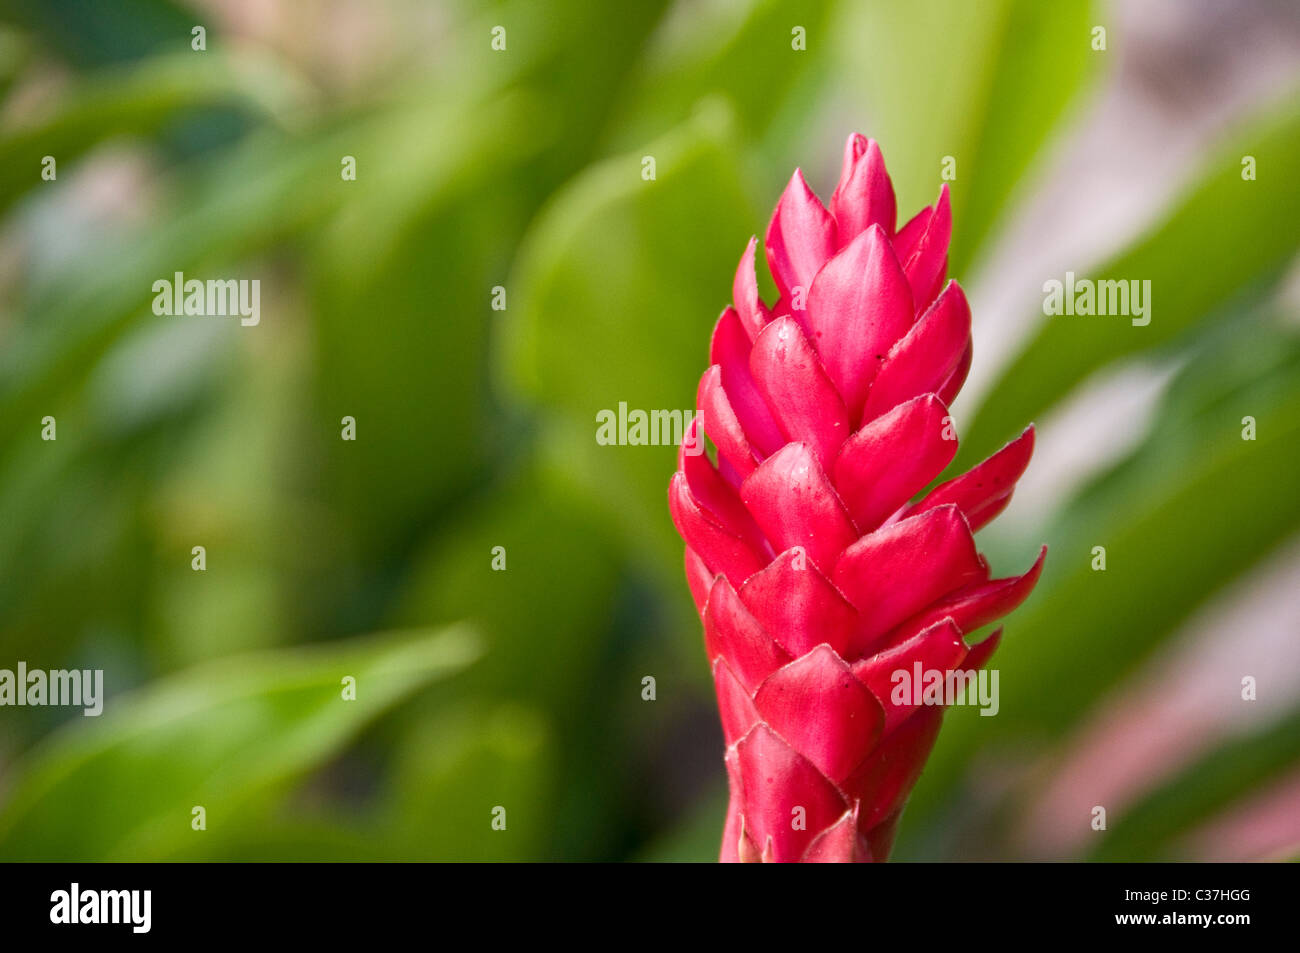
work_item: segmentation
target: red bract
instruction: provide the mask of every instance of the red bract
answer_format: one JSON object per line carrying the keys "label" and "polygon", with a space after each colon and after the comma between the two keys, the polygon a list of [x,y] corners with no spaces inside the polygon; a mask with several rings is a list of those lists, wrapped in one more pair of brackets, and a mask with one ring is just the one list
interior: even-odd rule
{"label": "red bract", "polygon": [[[688,433],[669,489],[672,518],[686,542],[686,575],[701,616],[721,712],[731,796],[721,854],[722,861],[862,861],[886,859],[901,812],[939,731],[943,707],[891,702],[891,675],[900,670],[978,671],[998,645],[1000,630],[971,648],[963,637],[1019,606],[1037,581],[1043,556],[1022,576],[993,580],[972,535],[1005,507],[1032,451],[1033,427],[981,464],[914,501],[951,461],[957,448],[946,406],[963,384],[971,359],[970,312],[960,285],[944,281],[952,222],[946,185],[935,202],[897,229],[894,192],[877,144],[856,134],[847,142],[842,175],[827,210],[796,171],[771,218],[764,249],[780,298],[769,309],[759,295],[755,273],[756,240],[751,238],[734,279],[733,306],[724,309],[712,335],[711,365],[700,381],[697,419]],[[700,446],[699,423],[717,449],[717,464],[685,448]]]}

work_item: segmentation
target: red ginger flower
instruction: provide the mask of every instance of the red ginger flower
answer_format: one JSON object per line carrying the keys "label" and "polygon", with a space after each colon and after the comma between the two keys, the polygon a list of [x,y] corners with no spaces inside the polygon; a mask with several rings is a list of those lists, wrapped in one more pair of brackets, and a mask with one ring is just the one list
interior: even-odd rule
{"label": "red ginger flower", "polygon": [[[796,170],[774,213],[764,247],[780,298],[770,310],[758,295],[752,237],[734,278],[732,307],[725,308],[713,332],[710,366],[699,383],[697,418],[686,435],[670,487],[670,509],[686,545],[686,575],[703,623],[725,738],[730,797],[721,861],[867,861],[887,858],[902,809],[936,738],[944,709],[891,701],[891,675],[896,671],[976,672],[989,660],[1002,631],[969,648],[963,636],[1009,612],[1024,600],[1040,576],[1043,554],[1023,576],[993,580],[972,536],[1005,507],[1032,451],[1033,427],[984,462],[912,501],[951,461],[957,449],[946,407],[965,381],[972,354],[969,307],[959,284],[945,280],[951,217],[947,190],[898,230],[892,186],[877,144],[857,134],[848,139],[840,181],[826,210]],[[700,421],[717,450],[717,467],[700,449]]]}

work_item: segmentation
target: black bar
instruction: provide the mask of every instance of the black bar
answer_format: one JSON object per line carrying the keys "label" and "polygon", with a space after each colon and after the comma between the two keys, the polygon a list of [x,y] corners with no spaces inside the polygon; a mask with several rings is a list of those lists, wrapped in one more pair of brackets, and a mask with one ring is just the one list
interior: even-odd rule
{"label": "black bar", "polygon": [[[624,920],[632,934],[645,929],[666,937],[741,930],[762,943],[761,923],[798,934],[807,922],[809,945],[822,941],[824,928],[838,921],[865,940],[881,930],[914,934],[917,946],[945,936],[944,945],[961,936],[1016,939],[1138,936],[1179,940],[1199,934],[1223,942],[1274,934],[1294,922],[1295,867],[1283,864],[1238,865],[1220,864],[921,864],[867,865],[785,881],[707,865],[614,865],[599,871],[579,865],[504,865],[9,864],[0,898],[0,928],[7,939],[150,942],[161,940],[400,938],[414,928],[434,943],[472,928],[495,941],[514,931],[535,943],[547,929],[561,929],[567,941],[600,934]],[[69,917],[74,882],[85,915],[119,912],[117,924],[53,923]],[[122,893],[104,896],[103,891],[140,891],[129,908]],[[148,930],[143,927],[143,891],[149,891]]]}

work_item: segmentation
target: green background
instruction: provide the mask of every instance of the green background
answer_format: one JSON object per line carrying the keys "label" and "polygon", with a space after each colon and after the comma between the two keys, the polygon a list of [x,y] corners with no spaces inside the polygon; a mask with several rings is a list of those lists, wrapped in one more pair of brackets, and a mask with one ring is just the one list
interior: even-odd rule
{"label": "green background", "polygon": [[[0,6],[0,668],[103,668],[108,697],[100,719],[69,709],[0,709],[0,859],[710,860],[716,855],[726,788],[708,670],[665,499],[674,448],[597,446],[594,414],[605,407],[689,409],[736,262],[796,165],[828,199],[845,135],[856,129],[880,141],[906,218],[937,194],[943,157],[956,158],[951,274],[974,292],[998,282],[997,243],[1051,177],[1052,159],[1121,73],[1125,22],[1104,5],[1024,0],[865,2],[232,3],[49,0]],[[1163,699],[1157,659],[1196,652],[1187,628],[1221,594],[1262,577],[1300,533],[1300,343],[1290,282],[1300,234],[1300,109],[1281,86],[1234,109],[1159,202],[1076,272],[1153,282],[1153,320],[1045,318],[1037,306],[1047,272],[1022,285],[1023,337],[975,305],[976,354],[1006,352],[976,400],[957,404],[963,469],[1036,420],[1042,442],[1071,443],[1061,410],[1101,376],[1137,367],[1162,370],[1146,426],[1077,481],[1046,491],[1042,522],[989,527],[981,540],[997,575],[1023,571],[1043,541],[1051,550],[1038,591],[1006,624],[998,718],[954,709],[902,825],[898,859],[1288,857],[1300,852],[1300,832],[1284,828],[1252,850],[1203,833],[1273,794],[1300,804],[1300,696],[1295,682],[1233,664],[1237,626],[1218,631],[1224,709],[1257,703],[1260,714],[1143,773],[1101,833],[1088,826],[1144,717],[1133,714],[1086,772],[1068,770],[1081,739],[1125,697]],[[153,316],[151,284],[174,274],[260,279],[262,322]],[[1042,239],[1091,226],[1066,212],[1035,222]],[[1260,678],[1259,702],[1238,700],[1244,675]],[[190,569],[194,545],[206,547],[207,571]],[[57,418],[57,441],[40,439],[44,416]],[[344,415],[356,418],[357,440],[339,439]],[[1095,545],[1107,547],[1108,570],[1092,571]],[[340,699],[342,677],[356,678],[357,700]],[[194,25],[206,26],[206,51],[190,48]],[[192,806],[206,808],[206,831],[191,829]],[[343,156],[356,157],[356,181],[341,178]],[[40,177],[45,155],[57,159],[57,180]],[[1242,179],[1242,156],[1256,157],[1257,178]],[[1107,50],[1093,49],[1094,26],[1107,26]]]}

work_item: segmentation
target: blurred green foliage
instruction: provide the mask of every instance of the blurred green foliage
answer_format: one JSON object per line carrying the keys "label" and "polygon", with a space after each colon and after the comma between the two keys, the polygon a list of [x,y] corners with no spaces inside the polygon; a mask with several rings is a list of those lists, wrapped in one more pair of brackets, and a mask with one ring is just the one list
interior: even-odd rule
{"label": "blurred green foliage", "polygon": [[[596,411],[619,406],[690,410],[712,323],[729,298],[733,267],[796,164],[826,196],[844,135],[857,128],[881,140],[905,215],[935,197],[943,156],[957,159],[951,274],[972,281],[1047,153],[1107,73],[1087,38],[1098,13],[1089,3],[985,2],[438,3],[427,44],[403,45],[356,87],[301,52],[328,33],[308,16],[296,44],[254,44],[203,9],[171,1],[0,3],[0,216],[0,650],[0,666],[104,668],[109,696],[101,719],[53,708],[0,711],[0,859],[711,859],[720,831],[724,781],[709,682],[665,499],[674,448],[597,446]],[[899,857],[959,857],[963,830],[992,836],[1032,786],[971,808],[972,772],[987,752],[1049,751],[1217,591],[1259,566],[1300,528],[1293,473],[1300,418],[1300,340],[1277,313],[1277,284],[1295,258],[1300,111],[1293,100],[1245,122],[1205,163],[1164,219],[1096,273],[1153,280],[1160,318],[1145,329],[1114,322],[1040,321],[964,431],[963,465],[1064,404],[1094,375],[1146,357],[1178,366],[1148,438],[1056,507],[1052,524],[989,547],[999,574],[1021,568],[1042,540],[1053,548],[1038,593],[1011,621],[1001,654],[1002,718],[954,711],[903,825]],[[1170,856],[1185,830],[1297,761],[1290,720],[1161,784],[1091,852],[1104,859]],[[154,317],[151,282],[177,272],[261,279],[260,326]],[[89,215],[86,184],[118,160],[136,170],[117,214]],[[403,33],[414,6],[392,1],[365,12]],[[1100,538],[1124,571],[1091,573],[1087,553]],[[1259,181],[1242,182],[1238,159],[1258,156]],[[206,23],[207,50],[190,50],[190,26]],[[1259,440],[1239,439],[1245,414],[1258,418]],[[207,571],[190,570],[192,546],[207,547]],[[58,441],[39,439],[44,416],[58,418]],[[356,418],[356,442],[339,440],[342,417]],[[43,156],[57,157],[58,180],[41,180]],[[193,805],[207,807],[207,830],[191,830]],[[358,679],[355,703],[338,695],[345,675]],[[507,51],[489,45],[496,24],[507,25]],[[656,701],[641,700],[644,675],[656,677]],[[507,830],[490,829],[495,806],[507,808]],[[343,156],[356,158],[356,181],[340,177]],[[807,50],[791,49],[793,26],[806,29]]]}

